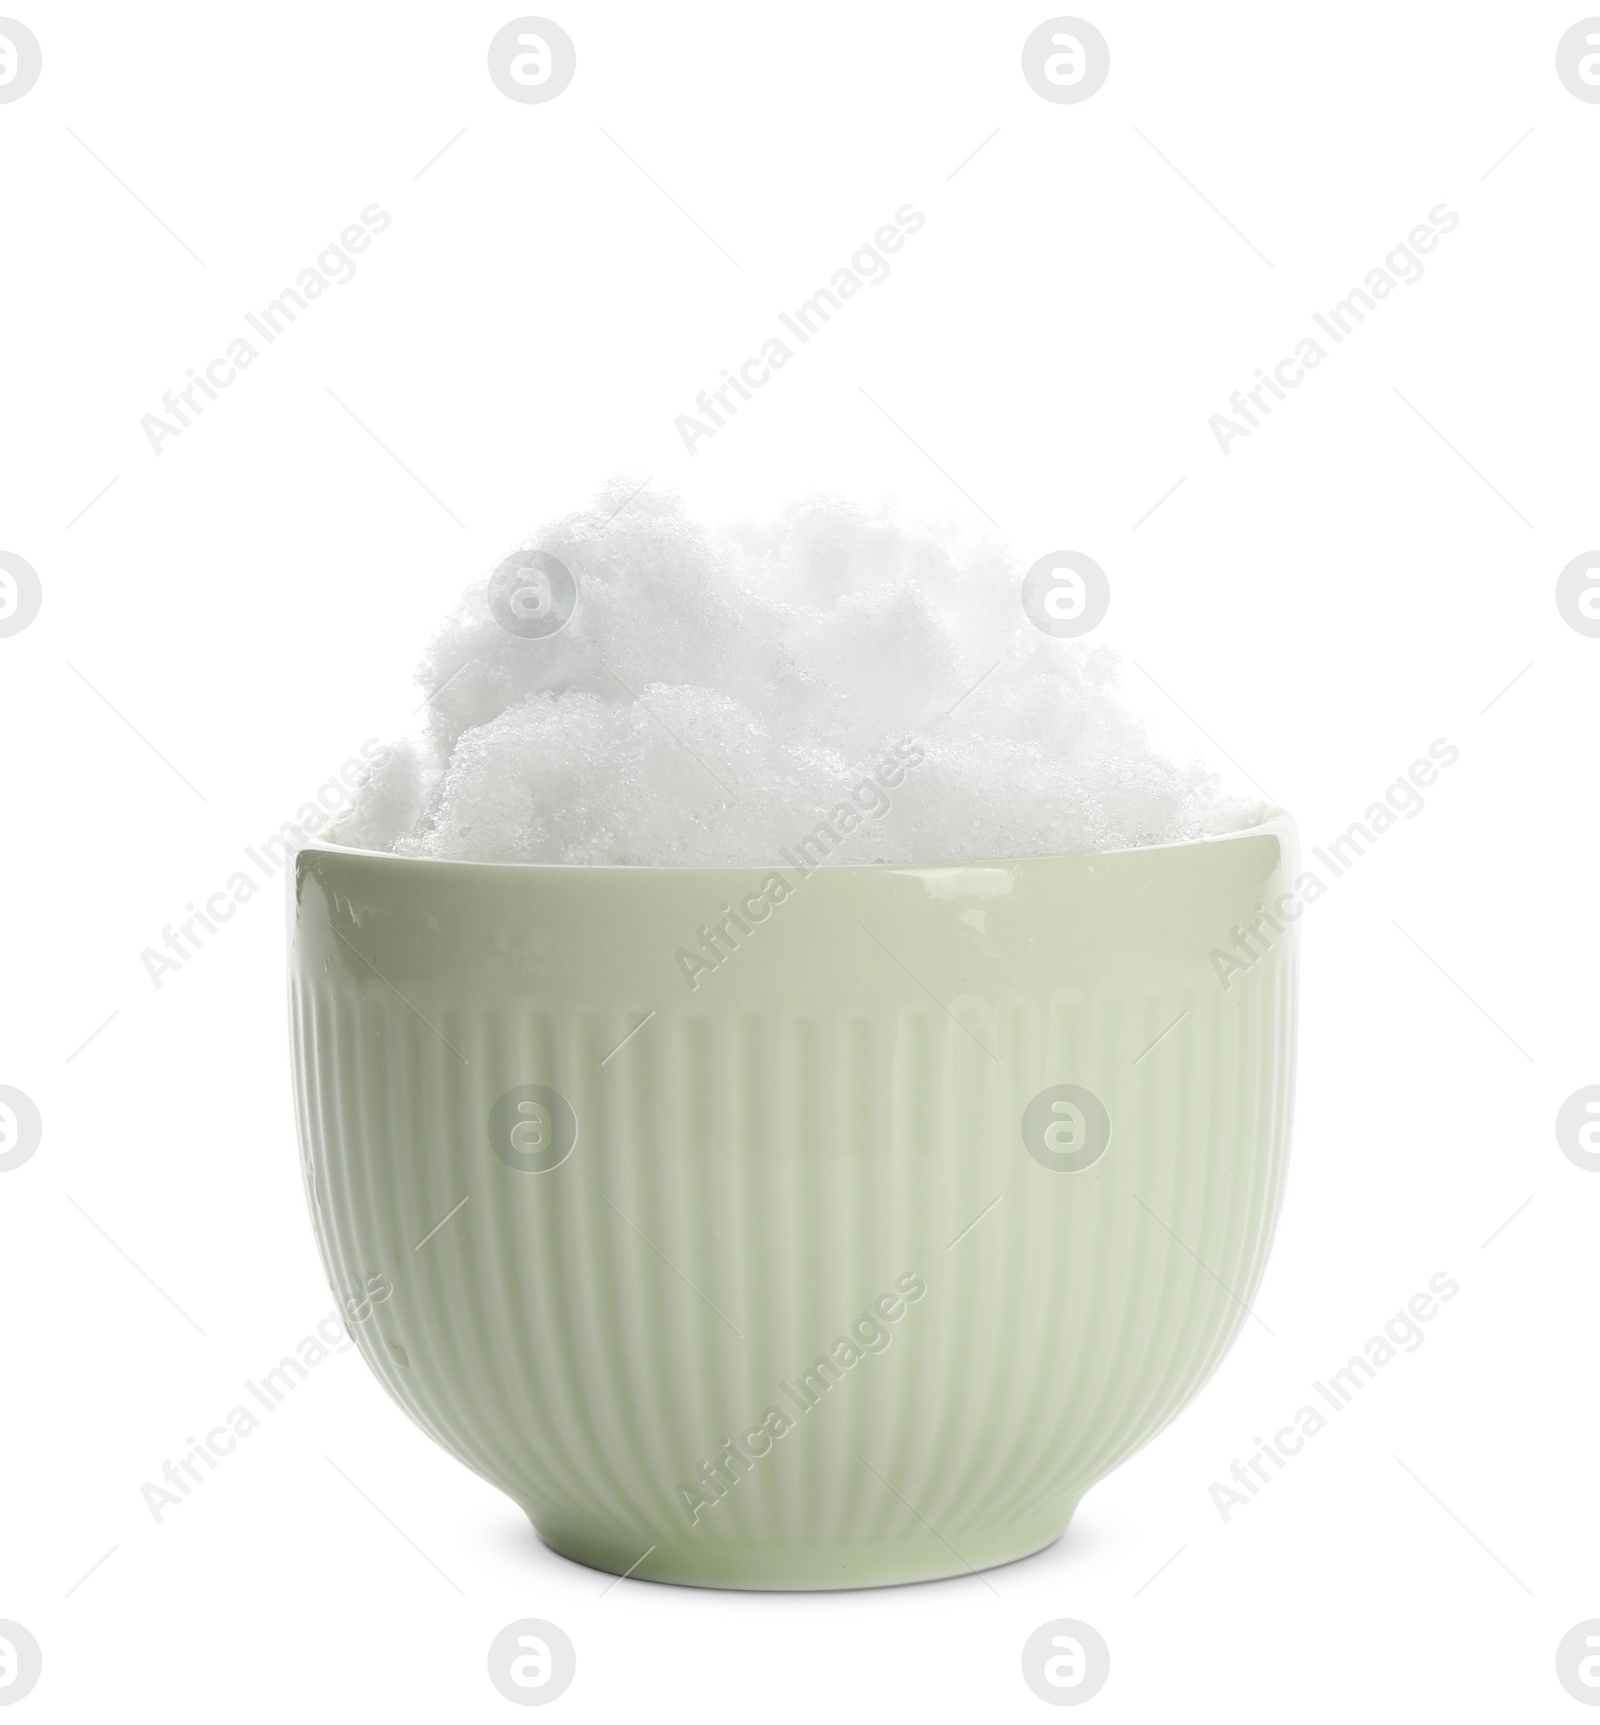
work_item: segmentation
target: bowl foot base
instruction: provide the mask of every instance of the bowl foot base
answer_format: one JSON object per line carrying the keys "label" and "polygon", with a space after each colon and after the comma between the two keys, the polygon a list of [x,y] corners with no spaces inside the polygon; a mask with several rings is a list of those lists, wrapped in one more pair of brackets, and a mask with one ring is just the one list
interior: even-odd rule
{"label": "bowl foot base", "polygon": [[1075,1505],[1064,1515],[1056,1509],[1046,1521],[1002,1523],[958,1530],[949,1538],[926,1531],[901,1539],[857,1542],[781,1542],[678,1535],[666,1538],[646,1532],[626,1537],[530,1517],[540,1540],[556,1553],[600,1571],[633,1579],[703,1587],[756,1590],[829,1590],[894,1585],[970,1574],[1033,1555],[1059,1539]]}

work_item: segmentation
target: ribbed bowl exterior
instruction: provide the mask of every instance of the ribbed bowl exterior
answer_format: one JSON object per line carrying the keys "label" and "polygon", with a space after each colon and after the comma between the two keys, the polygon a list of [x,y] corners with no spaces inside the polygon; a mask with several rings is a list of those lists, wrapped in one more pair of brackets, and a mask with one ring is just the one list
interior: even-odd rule
{"label": "ribbed bowl exterior", "polygon": [[[293,1035],[299,1126],[310,1205],[326,1267],[367,1361],[394,1398],[438,1442],[521,1504],[550,1546],[596,1567],[646,1578],[748,1587],[843,1587],[962,1573],[1033,1551],[1060,1534],[1082,1493],[1174,1417],[1215,1368],[1249,1313],[1280,1205],[1290,1126],[1295,1008],[1295,932],[1258,921],[1291,882],[1292,826],[1283,816],[1241,835],[1188,845],[963,867],[793,870],[594,869],[442,863],[314,847],[300,854],[292,915]],[[1110,1115],[1110,1144],[1091,1166],[1065,1173],[1029,1154],[1022,1114],[1048,1085],[1090,1089]],[[495,1103],[522,1085],[548,1086],[570,1105],[577,1143],[559,1165],[533,1173],[496,1154]],[[719,958],[696,937],[743,905]]]}

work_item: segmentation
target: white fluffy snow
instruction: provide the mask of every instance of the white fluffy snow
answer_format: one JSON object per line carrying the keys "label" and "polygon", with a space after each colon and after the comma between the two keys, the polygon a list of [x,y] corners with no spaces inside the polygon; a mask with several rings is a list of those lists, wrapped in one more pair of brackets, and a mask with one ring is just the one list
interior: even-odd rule
{"label": "white fluffy snow", "polygon": [[1173,842],[1249,825],[1261,810],[1223,797],[1206,770],[1161,759],[1112,694],[1118,665],[1105,648],[1043,635],[1022,613],[1020,562],[995,541],[914,528],[828,498],[795,503],[773,521],[716,532],[690,521],[675,497],[632,487],[618,479],[587,508],[542,528],[501,569],[471,584],[435,634],[416,675],[430,702],[425,736],[396,746],[362,783],[355,806],[327,835],[337,843],[439,858],[578,864],[772,865],[822,823],[837,841],[816,862],[954,862]]}

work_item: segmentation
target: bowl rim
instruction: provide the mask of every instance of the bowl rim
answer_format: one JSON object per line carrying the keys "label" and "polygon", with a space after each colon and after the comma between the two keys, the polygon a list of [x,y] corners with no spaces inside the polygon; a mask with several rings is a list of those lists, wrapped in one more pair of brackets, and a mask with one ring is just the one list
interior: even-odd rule
{"label": "bowl rim", "polygon": [[[802,870],[802,874],[822,873],[844,877],[909,873],[959,873],[980,870],[1008,869],[1053,862],[1079,862],[1189,850],[1275,835],[1294,841],[1298,832],[1293,816],[1279,804],[1257,804],[1250,824],[1232,830],[1158,844],[1040,853],[1019,856],[971,858],[959,861],[842,863],[821,862]],[[794,871],[800,866],[792,862],[772,861],[732,864],[649,864],[498,861],[408,854],[346,845],[315,836],[297,849],[295,863],[309,852],[416,869],[422,867],[522,873],[529,876],[556,874],[656,876],[720,875],[746,877],[759,872]]]}

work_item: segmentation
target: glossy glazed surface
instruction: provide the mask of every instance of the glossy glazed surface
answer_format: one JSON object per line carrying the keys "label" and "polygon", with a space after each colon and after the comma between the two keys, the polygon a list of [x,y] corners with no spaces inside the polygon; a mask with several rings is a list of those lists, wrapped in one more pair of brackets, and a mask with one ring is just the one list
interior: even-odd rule
{"label": "glossy glazed surface", "polygon": [[[298,857],[292,932],[294,1051],[301,1140],[312,1212],[327,1269],[367,1360],[396,1400],[440,1443],[520,1503],[550,1546],[600,1568],[655,1579],[747,1587],[833,1587],[930,1578],[1023,1556],[1060,1534],[1082,1493],[1175,1415],[1214,1369],[1243,1322],[1266,1260],[1284,1179],[1291,1105],[1296,982],[1292,927],[1223,984],[1214,957],[1293,881],[1293,826],[1281,816],[1229,838],[1144,850],[934,868],[596,869],[435,862],[312,846]],[[1085,1089],[1105,1111],[1111,1137],[1098,1155]]]}

